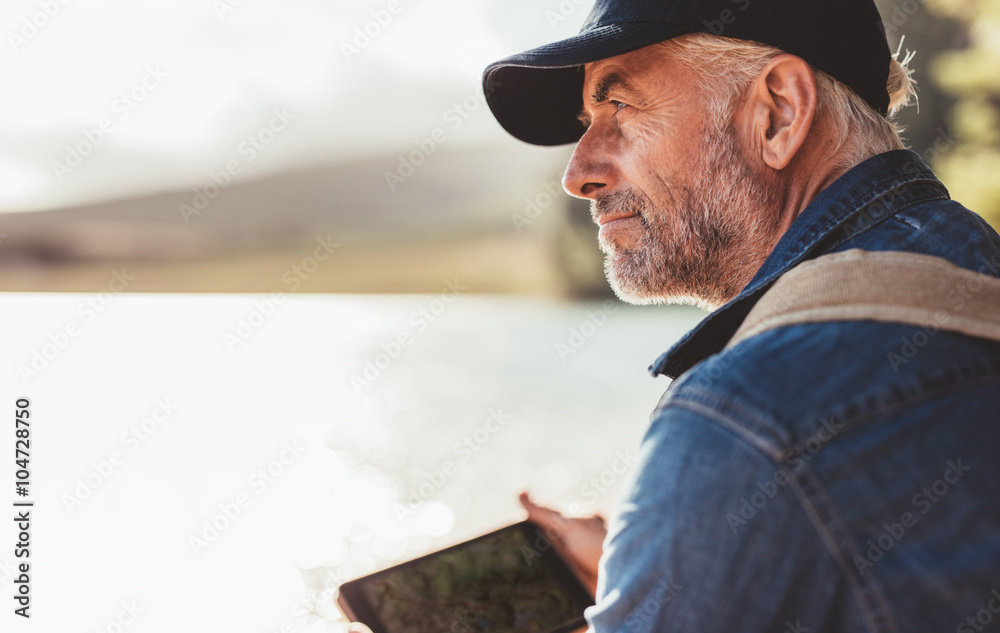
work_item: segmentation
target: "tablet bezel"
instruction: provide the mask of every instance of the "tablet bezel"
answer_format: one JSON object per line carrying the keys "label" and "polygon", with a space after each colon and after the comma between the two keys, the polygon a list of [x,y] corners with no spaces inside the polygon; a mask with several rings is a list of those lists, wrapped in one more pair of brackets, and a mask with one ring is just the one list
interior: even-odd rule
{"label": "tablet bezel", "polygon": [[[541,527],[529,521],[522,521],[422,556],[372,573],[344,583],[339,587],[338,605],[342,612],[352,621],[364,623],[375,633],[407,633],[399,631],[392,631],[386,628],[365,595],[362,587],[364,583],[384,574],[420,564],[424,561],[470,545],[505,531],[515,529],[521,530],[532,547],[532,551],[538,554],[539,559],[552,573],[566,594],[575,602],[583,604],[585,608],[594,604],[594,598],[578,577],[552,545],[551,541],[545,534]],[[585,626],[586,622],[582,614],[578,618],[545,633],[569,633]],[[539,538],[546,544],[544,548],[538,545]]]}

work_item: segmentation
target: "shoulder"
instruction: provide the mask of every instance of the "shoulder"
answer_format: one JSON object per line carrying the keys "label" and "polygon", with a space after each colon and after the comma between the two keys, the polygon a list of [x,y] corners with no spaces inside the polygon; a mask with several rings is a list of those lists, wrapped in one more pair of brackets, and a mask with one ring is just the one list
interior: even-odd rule
{"label": "shoulder", "polygon": [[[775,463],[767,449],[726,425],[709,409],[687,402],[679,406],[667,405],[657,410],[644,441],[605,542],[598,602],[587,614],[595,630],[676,631],[748,629],[765,630],[782,617],[789,601],[817,612],[842,611],[852,612],[850,587],[838,581],[837,561],[827,551],[808,510],[802,505],[793,470]],[[768,587],[768,592],[747,590],[755,585]],[[745,588],[734,594],[729,587]]]}
{"label": "shoulder", "polygon": [[[672,384],[657,410],[662,415],[667,408],[696,410],[703,416],[765,447],[776,460],[800,443],[807,441],[832,423],[857,428],[892,413],[916,407],[932,399],[955,395],[985,381],[1000,382],[1000,343],[912,325],[858,321],[839,321],[781,327],[752,337],[696,365]],[[963,404],[969,410],[987,411],[984,393]],[[1000,399],[1000,390],[995,389],[994,407]]]}
{"label": "shoulder", "polygon": [[[670,407],[705,407],[722,423],[769,430],[778,440],[791,441],[808,435],[820,419],[862,417],[890,407],[898,408],[996,373],[1000,358],[1000,343],[956,334],[938,327],[856,320],[842,320],[780,327],[757,335],[702,361],[671,385]],[[963,269],[1000,278],[1000,236],[981,218],[950,199],[923,200],[898,210],[877,226],[832,245],[830,253],[854,249],[873,251],[902,251],[941,258]],[[948,308],[960,311],[977,287],[955,287],[948,292]]]}

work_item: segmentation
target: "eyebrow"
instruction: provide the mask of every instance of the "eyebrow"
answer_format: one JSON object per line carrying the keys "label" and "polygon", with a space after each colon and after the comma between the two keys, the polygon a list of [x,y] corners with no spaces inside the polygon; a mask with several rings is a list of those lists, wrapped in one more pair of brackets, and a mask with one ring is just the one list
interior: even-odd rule
{"label": "eyebrow", "polygon": [[[617,90],[632,94],[636,94],[636,90],[632,85],[623,75],[618,72],[612,72],[597,83],[591,95],[591,100],[593,105],[599,105],[607,102],[610,91]],[[586,108],[585,104],[578,116],[578,118],[584,126],[589,126],[591,122],[591,117]]]}

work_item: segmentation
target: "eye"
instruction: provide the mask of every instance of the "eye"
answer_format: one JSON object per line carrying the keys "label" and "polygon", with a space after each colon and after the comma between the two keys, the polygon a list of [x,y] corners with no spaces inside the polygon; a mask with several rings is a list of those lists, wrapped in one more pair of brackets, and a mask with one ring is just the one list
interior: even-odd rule
{"label": "eye", "polygon": [[615,108],[615,116],[617,117],[619,113],[630,108],[629,105],[619,101],[613,100],[609,100],[609,104]]}

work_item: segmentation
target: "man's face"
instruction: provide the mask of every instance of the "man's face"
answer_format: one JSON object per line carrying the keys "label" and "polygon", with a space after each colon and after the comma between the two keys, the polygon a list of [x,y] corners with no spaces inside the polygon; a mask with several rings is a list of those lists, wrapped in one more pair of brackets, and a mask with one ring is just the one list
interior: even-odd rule
{"label": "man's face", "polygon": [[585,68],[583,120],[589,127],[577,146],[564,176],[564,186],[571,195],[590,199],[593,218],[600,225],[599,244],[606,255],[605,268],[610,283],[621,299],[634,303],[681,302],[716,308],[734,297],[748,283],[777,242],[780,214],[775,193],[775,177],[762,162],[749,159],[737,132],[739,117],[709,106],[708,97],[695,82],[695,71],[676,61],[666,47],[654,46],[621,56],[589,64]]}

